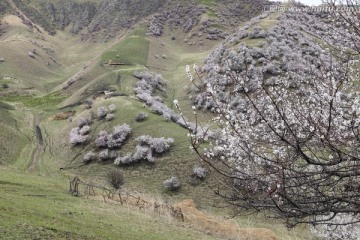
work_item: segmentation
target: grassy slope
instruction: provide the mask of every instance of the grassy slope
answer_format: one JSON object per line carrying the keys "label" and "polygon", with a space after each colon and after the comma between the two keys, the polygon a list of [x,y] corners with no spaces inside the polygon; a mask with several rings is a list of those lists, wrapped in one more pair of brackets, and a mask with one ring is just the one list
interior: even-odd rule
{"label": "grassy slope", "polygon": [[19,112],[14,112],[15,108],[13,106],[0,101],[0,153],[0,165],[5,164],[9,164],[16,160],[20,155],[20,151],[19,150],[24,148],[29,142],[31,134],[26,129],[26,124],[23,120],[27,116]]}
{"label": "grassy slope", "polygon": [[131,65],[136,65],[134,64],[143,65],[147,65],[147,60],[149,49],[149,40],[145,38],[145,34],[147,30],[145,26],[137,28],[130,33],[125,40],[122,41],[114,47],[109,51],[105,52],[102,56],[101,61],[104,63],[108,63],[110,60],[114,63],[123,63]]}
{"label": "grassy slope", "polygon": [[[128,67],[107,67],[99,77],[91,71],[82,79],[93,79],[72,96],[73,102],[90,89],[94,92],[102,86],[110,85],[114,88],[131,96],[118,97],[105,100],[97,100],[92,110],[96,113],[98,106],[108,106],[113,102],[117,107],[116,117],[111,123],[94,123],[92,133],[93,137],[91,143],[85,147],[72,147],[68,145],[54,146],[54,155],[59,157],[64,167],[78,166],[81,162],[82,156],[89,150],[94,148],[93,140],[101,129],[106,129],[110,131],[113,125],[127,123],[133,128],[132,136],[129,142],[118,152],[123,155],[128,152],[134,152],[136,144],[134,140],[137,136],[148,134],[155,137],[171,137],[175,139],[175,143],[170,153],[160,158],[158,162],[153,166],[145,164],[124,168],[127,181],[127,187],[150,192],[163,192],[162,182],[167,178],[173,175],[178,175],[183,183],[183,189],[176,195],[181,199],[190,197],[199,202],[207,201],[208,206],[213,202],[206,196],[209,190],[205,184],[193,187],[192,169],[198,158],[190,151],[186,130],[170,122],[166,122],[162,117],[151,113],[142,103],[133,98],[133,88],[137,80],[132,75],[134,68],[127,71]],[[132,64],[140,64],[148,61],[151,66],[158,64],[171,71],[163,71],[150,67],[150,70],[162,73],[168,82],[166,102],[170,107],[174,98],[185,99],[187,94],[182,87],[189,85],[184,72],[185,65],[195,62],[200,62],[207,52],[194,52],[193,49],[185,51],[186,47],[181,40],[172,41],[170,36],[166,35],[162,38],[154,38],[146,39],[144,28],[140,27],[134,30],[125,40],[103,54],[103,58],[111,54],[115,55],[124,51],[126,44],[135,34],[141,42],[150,41],[149,52],[134,52],[132,56],[135,60]],[[52,121],[44,122],[44,127],[52,130],[52,139],[68,139],[68,132],[74,127],[79,116],[90,116],[90,111],[84,111],[84,105],[72,109],[78,112],[73,120],[73,124]],[[95,176],[103,177],[106,169],[113,166],[109,162],[106,166],[95,164],[80,168],[79,173],[82,177]],[[147,121],[140,123],[134,121],[137,114],[143,110],[150,115]],[[162,58],[153,59],[153,55],[167,55],[166,59]],[[139,42],[135,42],[133,46],[139,49]],[[72,156],[79,156],[72,161]]]}
{"label": "grassy slope", "polygon": [[211,237],[186,227],[182,227],[166,220],[137,211],[111,204],[106,204],[96,201],[73,197],[67,193],[67,186],[68,182],[63,178],[57,178],[56,175],[51,178],[45,178],[29,174],[25,175],[21,172],[0,168],[0,239],[135,239],[215,239]]}
{"label": "grassy slope", "polygon": [[[26,87],[28,90],[34,88],[36,94],[41,93],[47,93],[53,90],[54,87],[67,80],[86,65],[90,65],[92,59],[96,58],[99,54],[107,48],[109,44],[96,44],[91,42],[83,43],[79,41],[78,37],[75,37],[66,32],[60,32],[55,36],[51,36],[44,34],[35,33],[29,30],[25,25],[21,23],[20,19],[14,16],[6,16],[5,21],[9,24],[3,26],[5,33],[0,38],[0,57],[4,58],[5,62],[0,64],[0,81],[3,81],[2,76],[10,76],[15,79],[9,81],[10,90],[14,90],[23,92]],[[27,53],[35,49],[37,53],[34,58],[29,57]]]}
{"label": "grassy slope", "polygon": [[[173,137],[176,141],[170,153],[160,158],[154,166],[145,164],[124,168],[127,189],[133,189],[154,194],[161,194],[163,198],[181,199],[192,198],[199,204],[205,206],[210,206],[214,200],[210,195],[212,184],[210,180],[193,187],[194,182],[190,175],[197,158],[189,151],[186,131],[178,126],[163,120],[161,116],[154,115],[137,100],[129,96],[96,101],[93,109],[96,113],[97,106],[107,106],[113,103],[117,105],[116,119],[112,122],[95,123],[92,127],[92,134],[94,138],[101,129],[111,130],[112,125],[127,123],[133,128],[133,133],[130,141],[121,149],[121,153],[133,151],[135,146],[134,137],[144,134],[155,136]],[[183,40],[186,36],[181,33],[167,33],[161,38],[146,39],[144,35],[144,28],[138,28],[124,40],[102,55],[101,62],[125,53],[124,58],[130,54],[129,63],[137,65],[151,65],[150,69],[161,73],[168,81],[168,97],[164,100],[170,106],[174,98],[180,99],[186,114],[191,117],[190,103],[186,89],[190,84],[186,78],[185,69],[186,64],[200,63],[212,45],[205,45],[200,48],[185,46]],[[76,174],[82,179],[102,182],[107,169],[114,167],[111,163],[105,164],[95,164],[80,167],[82,155],[94,145],[90,144],[86,147],[71,147],[68,143],[68,134],[79,116],[88,116],[90,111],[84,111],[84,105],[71,109],[77,111],[72,124],[65,121],[53,121],[51,117],[56,111],[56,106],[62,98],[55,94],[51,94],[41,97],[20,99],[25,106],[36,111],[42,109],[47,111],[42,113],[41,127],[43,131],[46,144],[45,150],[36,162],[33,171],[45,176],[52,176],[61,167],[70,168],[72,173]],[[133,67],[106,68],[98,65],[85,73],[79,82],[73,84],[67,94],[72,94],[69,103],[75,103],[105,86],[110,85],[121,91],[131,95],[136,79],[132,77]],[[85,60],[90,59],[107,46],[79,46],[75,40],[69,39],[73,45],[66,51],[58,54],[64,65],[64,69],[62,73],[63,79],[69,76],[83,66]],[[44,219],[51,219],[51,211],[60,214],[67,205],[74,206],[87,206],[88,202],[77,201],[65,194],[66,187],[58,192],[52,183],[44,187],[42,192],[36,186],[44,181],[54,181],[47,178],[37,178],[29,189],[39,195],[55,195],[65,204],[58,207],[49,203],[55,199],[40,197],[42,204],[49,204],[54,210],[33,206],[44,215]],[[66,236],[63,230],[70,226],[72,234],[79,230],[81,234],[85,234],[83,229],[96,229],[95,215],[88,216],[90,225],[76,214],[70,214],[71,218],[66,217],[62,227],[51,230],[55,224],[51,225],[45,225],[50,234],[61,234],[53,236]],[[162,183],[164,179],[172,175],[179,175],[183,185],[182,189],[174,196],[163,191]],[[13,165],[20,169],[27,170],[31,160],[28,156],[32,146],[26,146]],[[257,218],[240,218],[241,226],[249,226],[254,227],[266,225],[262,217]],[[13,183],[24,182],[27,177],[17,173],[3,174],[4,182],[11,182],[8,187]],[[25,214],[26,218],[32,219],[30,208],[12,208],[5,206],[9,211],[8,215]],[[287,232],[277,223],[274,227],[284,239],[300,239]],[[129,229],[125,234],[136,234],[131,230],[140,223],[125,219],[125,228],[114,227],[117,229]],[[149,119],[142,123],[137,123],[133,120],[139,111],[149,112]],[[19,195],[19,206],[27,200],[24,191],[28,186],[17,190],[13,195]],[[17,227],[17,217],[10,218],[6,215],[12,221],[6,221],[8,226],[4,227],[7,232]],[[102,214],[98,204],[90,202],[88,207],[94,208],[94,214]],[[25,224],[20,232],[25,236],[32,228],[30,223]],[[50,38],[61,46],[67,35],[60,35],[58,39]],[[44,222],[38,219],[34,221],[39,223],[34,228],[38,233]],[[76,63],[77,55],[87,48],[80,61]],[[104,218],[101,223],[104,229],[108,229]],[[140,51],[128,51],[129,44],[132,49],[142,49]],[[170,236],[163,232],[165,228],[158,230],[165,236]],[[110,214],[109,219],[113,221],[116,217]],[[166,58],[153,58],[164,54]],[[175,41],[170,40],[173,35],[177,36]],[[83,239],[83,235],[72,235]],[[130,239],[135,239],[141,235],[135,235]],[[140,48],[143,43],[150,45]],[[67,185],[66,181],[61,180],[63,185]],[[154,225],[150,224],[145,226],[150,228]],[[80,226],[74,230],[73,225]],[[114,209],[103,211],[108,213]],[[12,99],[18,103],[19,99]],[[82,207],[80,212],[86,211]],[[115,209],[123,214],[122,210]],[[295,236],[300,233],[295,231]]]}

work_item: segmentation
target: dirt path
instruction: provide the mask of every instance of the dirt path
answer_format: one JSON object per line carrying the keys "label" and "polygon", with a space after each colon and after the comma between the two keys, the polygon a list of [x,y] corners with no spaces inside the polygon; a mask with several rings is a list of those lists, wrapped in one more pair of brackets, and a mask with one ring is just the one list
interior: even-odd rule
{"label": "dirt path", "polygon": [[41,118],[42,117],[38,114],[34,114],[33,117],[33,127],[35,135],[36,141],[36,146],[33,150],[31,156],[31,163],[28,168],[28,171],[32,171],[38,163],[41,155],[44,150],[44,143],[42,134],[40,126]]}

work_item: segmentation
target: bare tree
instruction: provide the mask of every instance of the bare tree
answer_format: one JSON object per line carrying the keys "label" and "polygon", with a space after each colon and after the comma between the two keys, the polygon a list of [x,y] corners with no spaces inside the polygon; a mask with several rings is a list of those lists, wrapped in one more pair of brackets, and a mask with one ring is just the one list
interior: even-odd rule
{"label": "bare tree", "polygon": [[108,182],[114,189],[119,190],[122,186],[124,183],[124,179],[123,172],[121,170],[117,169],[111,169],[107,174],[107,180]]}

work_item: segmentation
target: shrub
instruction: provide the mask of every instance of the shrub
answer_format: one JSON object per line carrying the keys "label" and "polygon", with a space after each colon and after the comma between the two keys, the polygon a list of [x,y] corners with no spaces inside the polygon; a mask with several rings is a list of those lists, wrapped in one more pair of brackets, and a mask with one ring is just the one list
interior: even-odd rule
{"label": "shrub", "polygon": [[93,107],[93,100],[91,99],[87,99],[86,101],[86,105],[88,109],[89,109]]}
{"label": "shrub", "polygon": [[83,126],[81,129],[80,127],[79,134],[84,136],[85,135],[89,133],[90,131],[90,126],[87,125]]}
{"label": "shrub", "polygon": [[105,118],[107,121],[110,121],[114,119],[114,114],[108,113]]}
{"label": "shrub", "polygon": [[138,114],[135,119],[137,122],[144,121],[148,116],[146,113],[142,112],[138,113]]}
{"label": "shrub", "polygon": [[134,161],[147,160],[150,162],[154,162],[155,160],[152,154],[151,148],[147,146],[136,145],[136,151],[133,156]]}
{"label": "shrub", "polygon": [[124,156],[120,156],[115,159],[114,164],[117,165],[129,165],[136,162],[137,161],[133,158],[131,153],[128,153]]}
{"label": "shrub", "polygon": [[104,119],[106,117],[107,113],[107,109],[104,107],[99,107],[98,110],[98,118],[100,119]]}
{"label": "shrub", "polygon": [[109,150],[107,149],[104,150],[99,153],[99,158],[104,161],[108,159],[109,159]]}
{"label": "shrub", "polygon": [[81,129],[78,127],[76,127],[72,129],[71,130],[69,134],[70,138],[70,143],[74,145],[85,143],[88,139],[88,135],[81,135],[79,131]]}
{"label": "shrub", "polygon": [[207,169],[196,165],[193,168],[193,172],[196,177],[200,179],[205,179],[205,178],[207,174]]}
{"label": "shrub", "polygon": [[106,147],[107,145],[107,139],[108,133],[105,131],[100,131],[98,135],[98,137],[95,141],[96,146],[99,148]]}
{"label": "shrub", "polygon": [[121,188],[121,187],[124,183],[124,178],[123,171],[122,171],[118,169],[111,169],[107,174],[107,180],[110,185],[115,189],[117,190]]}
{"label": "shrub", "polygon": [[94,153],[91,151],[87,152],[83,157],[83,159],[84,163],[88,163],[92,162],[95,158],[96,157],[95,153]]}
{"label": "shrub", "polygon": [[116,111],[116,105],[115,104],[111,104],[109,107],[109,111],[112,113]]}
{"label": "shrub", "polygon": [[131,129],[129,125],[125,124],[121,125],[114,126],[113,137],[118,140],[117,141],[121,142],[125,141],[130,134],[131,133]]}
{"label": "shrub", "polygon": [[81,128],[86,125],[90,125],[92,122],[90,118],[79,117],[77,121],[77,125],[80,129]]}
{"label": "shrub", "polygon": [[172,117],[171,112],[167,111],[163,111],[163,115],[162,113],[163,118],[167,121],[171,121],[171,115]]}
{"label": "shrub", "polygon": [[134,139],[142,145],[146,145],[150,147],[152,151],[157,152],[155,153],[161,154],[169,150],[171,146],[174,141],[173,138],[163,138],[165,137],[158,138],[154,138],[147,135],[144,135]]}
{"label": "shrub", "polygon": [[164,188],[170,191],[175,191],[179,189],[181,185],[180,181],[179,180],[176,176],[172,176],[172,177],[168,179],[163,182]]}

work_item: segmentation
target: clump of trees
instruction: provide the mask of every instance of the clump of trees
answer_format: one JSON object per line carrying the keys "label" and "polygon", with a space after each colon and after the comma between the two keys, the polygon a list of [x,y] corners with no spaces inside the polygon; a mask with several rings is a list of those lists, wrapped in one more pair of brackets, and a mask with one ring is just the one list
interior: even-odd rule
{"label": "clump of trees", "polygon": [[171,30],[180,28],[186,33],[191,31],[199,22],[202,14],[208,10],[203,6],[198,6],[193,3],[182,5],[184,4],[178,4],[175,8],[167,9],[160,13],[153,16],[149,23],[147,34],[149,36],[161,36],[163,32],[164,25],[167,24]]}
{"label": "clump of trees", "polygon": [[174,122],[174,123],[178,124],[184,128],[189,129],[194,129],[195,125],[189,122],[183,117],[176,113],[171,109],[162,101],[161,97],[155,95],[157,92],[164,93],[166,84],[164,79],[160,75],[149,72],[135,72],[134,76],[140,79],[134,89],[136,96],[148,106],[153,112],[157,114],[162,115],[165,120]]}
{"label": "clump of trees", "polygon": [[112,133],[108,133],[107,131],[100,131],[96,140],[95,141],[96,146],[99,148],[108,148],[112,149],[113,148],[117,148],[121,147],[124,142],[126,141],[129,136],[131,132],[131,129],[129,125],[125,124],[122,125],[117,125],[116,127],[115,125]]}
{"label": "clump of trees", "polygon": [[88,142],[87,141],[89,137],[87,134],[90,127],[86,125],[81,128],[79,127],[72,128],[69,134],[70,139],[70,143],[74,145],[82,144],[86,142]]}
{"label": "clump of trees", "polygon": [[164,19],[159,16],[155,16],[150,20],[147,32],[148,37],[149,36],[161,36],[163,32],[163,24]]}
{"label": "clump of trees", "polygon": [[128,153],[124,156],[121,156],[115,159],[114,164],[117,165],[128,165],[136,163],[145,160],[153,164],[156,160],[154,156],[163,154],[169,150],[172,145],[174,141],[172,138],[163,138],[165,137],[158,138],[154,138],[147,135],[143,135],[135,139],[138,143],[135,150],[134,154]]}
{"label": "clump of trees", "polygon": [[[115,165],[128,165],[142,161],[146,161],[152,163],[156,162],[156,156],[164,153],[169,150],[174,141],[172,138],[155,138],[148,136],[140,136],[134,140],[138,142],[134,153],[129,153],[122,155],[117,152],[126,142],[130,137],[132,130],[128,124],[114,125],[112,133],[101,129],[94,141],[97,152],[90,151],[83,155],[83,163],[88,164],[97,159],[103,162],[110,159],[114,160]],[[70,131],[70,143],[74,145],[83,144],[88,142],[90,138],[89,134],[91,130],[92,119],[87,117],[79,117],[77,120],[77,126]],[[116,104],[112,104],[107,108],[103,106],[97,109],[97,120],[107,119],[109,120],[113,118],[113,114],[112,113],[116,111]],[[139,86],[142,90],[147,89],[151,92],[154,89],[162,90],[163,81],[161,76],[146,83],[145,79]],[[144,121],[147,117],[147,113],[141,112],[136,116],[136,121]],[[154,101],[161,101],[156,96]],[[145,75],[146,78],[152,75]]]}

